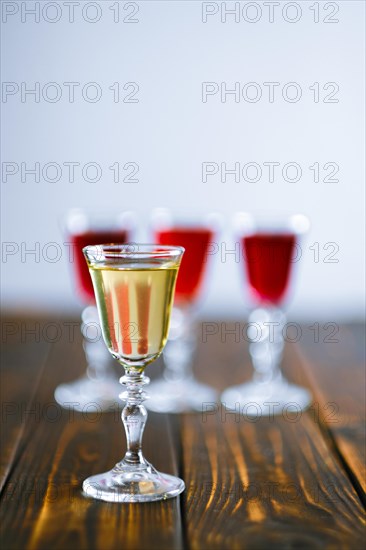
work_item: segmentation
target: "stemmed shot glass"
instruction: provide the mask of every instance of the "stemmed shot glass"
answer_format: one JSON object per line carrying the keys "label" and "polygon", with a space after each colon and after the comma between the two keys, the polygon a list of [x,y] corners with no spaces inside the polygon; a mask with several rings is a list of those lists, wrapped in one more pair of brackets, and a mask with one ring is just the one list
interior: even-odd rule
{"label": "stemmed shot glass", "polygon": [[171,475],[159,473],[144,457],[142,451],[142,437],[148,413],[142,403],[147,397],[143,387],[150,382],[144,373],[145,367],[159,356],[163,349],[167,339],[176,279],[184,249],[180,247],[151,245],[105,245],[87,246],[84,251],[92,278],[104,341],[110,353],[124,367],[125,375],[119,380],[127,389],[119,397],[127,402],[122,412],[122,420],[125,428],[127,440],[127,451],[123,459],[108,472],[90,477],[83,482],[83,489],[86,495],[97,499],[114,502],[139,502],[154,501],[176,496],[184,490],[184,481]]}
{"label": "stemmed shot glass", "polygon": [[126,243],[130,240],[135,218],[131,212],[122,212],[108,215],[92,214],[78,208],[73,208],[67,213],[63,225],[63,231],[68,243],[70,251],[70,259],[73,269],[73,276],[78,295],[85,306],[81,314],[82,321],[81,330],[83,337],[83,346],[86,358],[87,366],[85,374],[80,378],[71,382],[59,385],[55,391],[55,398],[58,403],[65,408],[70,408],[83,412],[90,402],[98,406],[100,411],[109,411],[116,403],[116,392],[119,388],[118,379],[111,365],[112,361],[110,355],[106,349],[101,334],[92,281],[83,254],[83,248],[88,245],[98,244],[104,242]]}
{"label": "stemmed shot glass", "polygon": [[202,292],[205,274],[209,261],[214,249],[214,241],[219,221],[218,215],[214,214],[199,217],[174,214],[167,209],[156,209],[152,215],[153,241],[163,245],[177,245],[185,247],[185,253],[179,273],[176,288],[172,320],[168,341],[163,354],[165,368],[162,376],[151,383],[147,408],[155,412],[178,413],[202,410],[202,403],[216,401],[217,393],[215,389],[196,380],[193,374],[192,362],[196,348],[197,339],[194,321],[197,309],[197,304]]}
{"label": "stemmed shot glass", "polygon": [[294,264],[301,255],[300,240],[309,227],[309,220],[304,215],[294,215],[282,217],[262,216],[254,216],[248,213],[238,213],[235,218],[235,226],[236,232],[241,241],[245,267],[246,283],[255,308],[249,316],[248,323],[249,350],[255,374],[250,382],[227,388],[221,396],[221,401],[228,409],[245,410],[245,414],[255,416],[275,414],[281,414],[285,406],[291,404],[298,410],[304,410],[311,402],[311,395],[306,389],[290,383],[286,380],[280,369],[284,346],[284,337],[286,326],[286,318],[282,308],[287,292]]}

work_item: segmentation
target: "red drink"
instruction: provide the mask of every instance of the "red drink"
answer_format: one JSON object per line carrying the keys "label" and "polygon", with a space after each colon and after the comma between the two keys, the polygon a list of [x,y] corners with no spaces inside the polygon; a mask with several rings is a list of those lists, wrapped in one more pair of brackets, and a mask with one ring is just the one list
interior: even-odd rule
{"label": "red drink", "polygon": [[204,228],[182,228],[177,227],[164,230],[156,231],[155,238],[157,243],[163,245],[170,245],[183,246],[185,249],[178,275],[175,293],[175,299],[177,303],[190,302],[196,298],[203,276],[204,268],[209,245],[213,238],[213,233],[210,229]]}
{"label": "red drink", "polygon": [[289,233],[277,234],[258,233],[253,235],[247,236],[242,239],[242,245],[245,253],[246,267],[250,286],[254,294],[256,299],[263,303],[279,304],[283,298],[287,289],[288,285],[291,268],[291,261],[294,251],[296,239],[295,235]]}
{"label": "red drink", "polygon": [[89,303],[95,303],[95,298],[93,286],[87,263],[86,262],[82,250],[85,247],[89,245],[107,244],[112,243],[121,244],[127,242],[128,238],[128,231],[121,229],[114,229],[112,230],[92,230],[77,234],[70,235],[70,240],[73,246],[74,254],[74,267],[77,285],[77,288],[83,300]]}

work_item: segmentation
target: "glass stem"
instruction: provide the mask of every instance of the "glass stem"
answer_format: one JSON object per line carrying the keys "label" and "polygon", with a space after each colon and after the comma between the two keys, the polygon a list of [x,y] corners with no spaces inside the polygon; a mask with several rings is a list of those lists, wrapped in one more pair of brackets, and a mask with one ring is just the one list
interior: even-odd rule
{"label": "glass stem", "polygon": [[142,453],[142,438],[147,418],[147,412],[142,402],[146,399],[147,395],[143,390],[143,386],[149,383],[150,379],[140,372],[126,372],[125,376],[120,379],[120,383],[126,386],[126,391],[119,396],[127,400],[126,404],[122,412],[121,417],[125,428],[127,443],[127,451],[120,465],[127,466],[148,465]]}
{"label": "glass stem", "polygon": [[281,310],[273,307],[255,309],[250,316],[248,330],[251,340],[249,350],[255,372],[254,376],[254,380],[259,383],[270,383],[276,380],[279,381],[282,377],[280,366],[283,354],[284,344],[283,330],[285,323],[285,315]]}
{"label": "glass stem", "polygon": [[165,367],[163,377],[169,382],[178,382],[189,379],[193,376],[192,365],[192,361],[196,343],[194,330],[192,330],[193,325],[191,312],[187,309],[179,308],[174,307],[172,314],[172,319],[168,342],[165,347],[163,356]]}
{"label": "glass stem", "polygon": [[113,371],[111,367],[111,357],[103,341],[97,308],[94,306],[87,306],[82,313],[82,318],[81,331],[83,338],[83,346],[87,363],[87,369],[86,373],[88,378],[92,380],[99,381],[114,377]]}

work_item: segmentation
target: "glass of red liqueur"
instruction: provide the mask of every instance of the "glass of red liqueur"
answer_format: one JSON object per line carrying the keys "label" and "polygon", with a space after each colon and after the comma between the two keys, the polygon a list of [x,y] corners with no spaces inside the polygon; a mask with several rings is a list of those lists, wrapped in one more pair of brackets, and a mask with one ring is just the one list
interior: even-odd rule
{"label": "glass of red liqueur", "polygon": [[286,334],[286,319],[282,309],[284,302],[287,297],[294,267],[301,257],[301,239],[309,227],[309,220],[304,215],[293,215],[281,217],[265,216],[255,216],[248,213],[238,213],[235,219],[235,229],[241,245],[245,282],[254,307],[248,319],[247,333],[250,340],[249,350],[254,368],[254,377],[247,383],[227,388],[222,394],[221,401],[229,409],[239,411],[249,416],[269,416],[273,414],[280,414],[284,411],[297,412],[305,409],[311,402],[311,395],[306,389],[289,383],[285,378],[280,368],[284,346],[284,338]]}
{"label": "glass of red liqueur", "polygon": [[149,409],[158,412],[165,412],[176,413],[202,410],[202,403],[215,401],[218,393],[211,387],[196,380],[193,373],[192,364],[196,346],[196,329],[194,321],[198,303],[202,293],[206,273],[210,258],[215,249],[214,242],[218,226],[218,216],[214,214],[198,216],[188,216],[174,214],[166,209],[156,209],[152,215],[152,229],[154,242],[161,245],[182,246],[185,250],[176,284],[175,296],[168,341],[163,352],[165,366],[162,377],[151,383],[147,405]]}
{"label": "glass of red liqueur", "polygon": [[87,367],[85,374],[81,377],[71,382],[59,385],[55,391],[55,399],[63,407],[83,411],[91,403],[96,404],[101,411],[110,410],[116,403],[116,389],[120,388],[110,355],[106,349],[102,339],[92,280],[82,251],[86,246],[107,243],[123,244],[130,241],[134,223],[134,218],[132,212],[121,212],[103,215],[89,213],[80,208],[70,210],[65,217],[63,225],[63,231],[71,252],[70,259],[75,287],[80,300],[84,305],[81,329],[83,336],[83,347],[85,352]]}

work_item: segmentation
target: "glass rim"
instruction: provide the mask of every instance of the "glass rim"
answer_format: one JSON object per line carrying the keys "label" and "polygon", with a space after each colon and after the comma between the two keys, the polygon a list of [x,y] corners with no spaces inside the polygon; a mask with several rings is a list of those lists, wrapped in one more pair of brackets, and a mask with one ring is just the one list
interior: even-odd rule
{"label": "glass rim", "polygon": [[88,245],[82,249],[82,250],[88,261],[93,260],[97,257],[99,262],[104,260],[106,255],[111,259],[150,258],[157,258],[178,259],[185,251],[183,246],[137,243],[126,243],[122,244],[114,243],[104,243],[97,245]]}
{"label": "glass rim", "polygon": [[126,231],[130,232],[134,230],[136,225],[136,214],[131,210],[118,209],[98,211],[80,207],[73,207],[66,210],[60,218],[60,224],[63,232],[71,236],[83,235],[88,232],[96,231],[105,232],[117,230]]}
{"label": "glass rim", "polygon": [[181,230],[190,230],[195,229],[204,230],[208,229],[215,232],[221,229],[223,222],[223,216],[220,212],[215,210],[193,211],[178,210],[171,208],[163,208],[159,207],[151,210],[149,218],[149,225],[154,231]]}
{"label": "glass rim", "polygon": [[272,233],[279,234],[291,233],[299,236],[308,232],[310,228],[310,220],[306,215],[300,212],[259,212],[241,211],[234,214],[234,226],[237,233],[247,234],[260,233]]}

